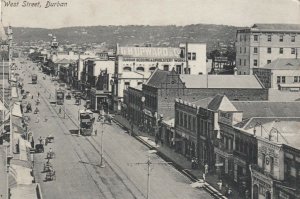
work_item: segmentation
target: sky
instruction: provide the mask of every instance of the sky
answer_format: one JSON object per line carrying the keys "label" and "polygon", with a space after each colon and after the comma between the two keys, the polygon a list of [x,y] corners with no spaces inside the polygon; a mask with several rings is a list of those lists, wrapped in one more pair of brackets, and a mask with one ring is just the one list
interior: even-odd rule
{"label": "sky", "polygon": [[3,24],[18,27],[29,27],[54,28],[78,26],[115,25],[184,25],[204,23],[207,24],[219,24],[239,26],[250,26],[255,23],[300,23],[300,0],[52,0],[51,2],[67,3],[67,7],[58,7],[44,8],[47,0],[25,0],[32,3],[40,1],[41,8],[22,7],[23,0],[2,0],[8,2],[20,2],[18,7],[5,7],[2,2],[3,18]]}

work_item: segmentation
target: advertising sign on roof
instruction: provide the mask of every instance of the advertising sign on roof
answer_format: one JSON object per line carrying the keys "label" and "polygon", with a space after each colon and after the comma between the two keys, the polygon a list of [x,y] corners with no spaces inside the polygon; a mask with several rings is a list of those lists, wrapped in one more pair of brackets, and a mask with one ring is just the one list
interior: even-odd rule
{"label": "advertising sign on roof", "polygon": [[118,50],[117,54],[120,55],[134,57],[150,57],[154,58],[158,57],[171,58],[180,58],[180,54],[181,52],[180,48],[173,48],[155,47],[119,47]]}

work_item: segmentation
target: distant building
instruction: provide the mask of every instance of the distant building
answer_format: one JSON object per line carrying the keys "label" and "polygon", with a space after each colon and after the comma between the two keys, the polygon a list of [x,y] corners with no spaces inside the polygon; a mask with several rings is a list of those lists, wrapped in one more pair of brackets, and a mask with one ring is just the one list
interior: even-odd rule
{"label": "distant building", "polygon": [[243,75],[252,74],[252,68],[259,68],[265,65],[270,63],[278,58],[297,58],[297,51],[300,47],[300,24],[255,24],[249,28],[241,29],[237,30],[236,37],[236,65],[238,70],[238,74]]}
{"label": "distant building", "polygon": [[260,68],[253,68],[253,74],[257,76],[265,87],[267,88],[271,88],[283,90],[299,91],[300,87],[300,59],[290,58],[279,58],[268,64]]}

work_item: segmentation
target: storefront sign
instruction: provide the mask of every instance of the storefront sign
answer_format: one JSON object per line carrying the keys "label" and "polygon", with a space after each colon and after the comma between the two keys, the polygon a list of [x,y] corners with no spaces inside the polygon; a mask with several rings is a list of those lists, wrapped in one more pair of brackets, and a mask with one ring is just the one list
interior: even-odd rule
{"label": "storefront sign", "polygon": [[119,47],[118,50],[118,55],[128,56],[135,57],[160,57],[171,58],[169,57],[176,58],[180,58],[180,54],[181,52],[180,48],[168,48],[150,47]]}

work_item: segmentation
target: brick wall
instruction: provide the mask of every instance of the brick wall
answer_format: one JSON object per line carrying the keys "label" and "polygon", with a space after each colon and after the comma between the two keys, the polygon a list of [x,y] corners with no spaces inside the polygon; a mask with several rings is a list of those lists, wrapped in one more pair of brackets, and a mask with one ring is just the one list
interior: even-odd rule
{"label": "brick wall", "polygon": [[225,94],[230,100],[243,101],[259,101],[264,100],[262,101],[268,100],[268,89],[250,89],[246,88],[242,89],[235,89],[229,88],[231,89],[219,88],[202,88],[198,89],[172,89],[164,90],[160,89],[158,93],[158,113],[164,115],[164,118],[170,117],[174,117],[174,102],[176,98],[180,98],[187,101],[191,102],[195,101],[209,97],[213,97],[218,94]]}

